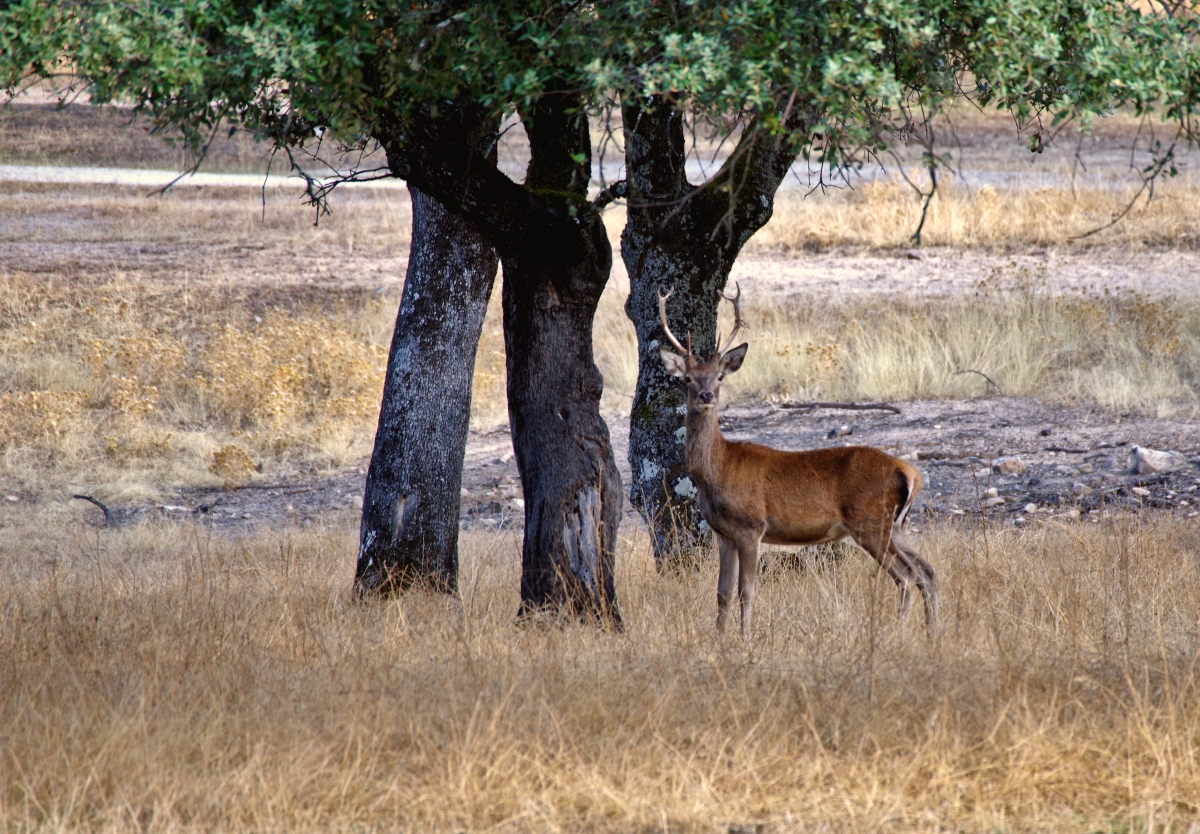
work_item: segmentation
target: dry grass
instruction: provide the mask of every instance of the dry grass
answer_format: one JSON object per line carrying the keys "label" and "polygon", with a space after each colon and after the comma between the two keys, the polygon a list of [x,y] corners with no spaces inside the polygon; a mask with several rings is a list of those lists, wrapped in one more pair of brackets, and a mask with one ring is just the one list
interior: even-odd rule
{"label": "dry grass", "polygon": [[[127,108],[96,108],[82,103],[59,108],[55,103],[38,103],[15,103],[0,107],[0,161],[4,164],[26,164],[111,167],[181,170],[195,164],[195,159],[179,142],[170,142],[171,134],[155,132],[151,121]],[[223,129],[211,141],[203,171],[263,174],[271,152],[268,144],[254,142],[246,132],[239,132],[230,137]],[[286,169],[286,162],[276,161],[275,170]]]}
{"label": "dry grass", "polygon": [[[1200,179],[1190,174],[1158,184],[1153,201],[1140,196],[1133,210],[1119,224],[1078,242],[1075,238],[1104,225],[1124,211],[1137,192],[1136,186],[1078,188],[1073,195],[1069,188],[997,188],[989,185],[973,188],[952,184],[942,187],[931,202],[921,241],[923,245],[1009,250],[1037,246],[1103,246],[1122,245],[1193,248],[1200,244],[1200,217],[1194,209],[1200,202]],[[901,181],[889,179],[863,184],[851,189],[805,195],[796,191],[780,192],[772,221],[749,242],[746,253],[822,251],[845,247],[880,250],[910,247],[921,216],[922,198]],[[914,173],[915,182],[927,184],[927,177]]]}
{"label": "dry grass", "polygon": [[[118,501],[146,500],[173,486],[231,484],[277,469],[335,468],[360,461],[371,448],[395,301],[370,291],[293,286],[241,288],[222,282],[199,282],[182,291],[173,284],[118,275],[105,282],[13,274],[0,278],[0,459],[10,488],[32,490],[69,486]],[[967,368],[989,375],[1008,393],[1089,402],[1118,410],[1145,409],[1165,416],[1194,411],[1200,403],[1200,306],[1193,302],[1049,293],[1037,275],[1006,272],[983,284],[970,297],[932,300],[861,298],[845,302],[780,304],[758,299],[748,309],[752,352],[744,368],[728,382],[729,402],[768,399],[908,399],[972,397],[985,389],[980,376],[955,374]],[[606,380],[603,414],[627,413],[636,378],[635,337],[621,305],[627,289],[614,281],[601,300],[595,332],[596,358]],[[497,291],[479,344],[471,418],[476,429],[493,427],[507,420],[503,344]]]}
{"label": "dry grass", "polygon": [[[208,187],[178,186],[163,196],[148,196],[149,188],[137,187],[0,182],[0,241],[50,247],[85,245],[143,244],[212,247],[200,262],[182,264],[167,262],[173,274],[164,277],[181,278],[190,273],[193,279],[220,277],[221,258],[234,260],[269,246],[287,246],[302,254],[328,252],[344,258],[355,256],[405,255],[410,241],[411,203],[405,190],[336,190],[330,201],[331,213],[317,220],[314,209],[301,203],[302,190]],[[63,262],[70,263],[75,252],[64,253]],[[242,247],[242,251],[227,251],[230,246]]]}
{"label": "dry grass", "polygon": [[1090,402],[1117,410],[1146,409],[1164,416],[1200,407],[1200,303],[1190,301],[1047,291],[1043,275],[1013,270],[999,272],[965,297],[916,299],[891,296],[827,302],[783,304],[761,299],[749,306],[751,352],[743,369],[727,383],[733,398],[904,400],[972,397],[985,389],[981,376],[955,373],[967,369],[987,374],[1009,395],[1033,395],[1054,399]]}
{"label": "dry grass", "polygon": [[0,390],[0,441],[6,473],[26,483],[74,484],[123,501],[151,498],[163,486],[229,482],[217,453],[229,445],[240,449],[260,467],[335,466],[358,460],[370,450],[372,420],[377,411],[392,315],[379,298],[363,293],[268,292],[207,285],[185,290],[152,282],[121,279],[98,283],[7,275],[0,283]]}
{"label": "dry grass", "polygon": [[657,575],[642,535],[625,532],[616,577],[627,633],[606,635],[586,626],[515,627],[519,549],[508,535],[465,534],[460,598],[413,593],[396,603],[357,605],[349,593],[354,534],[349,527],[228,540],[196,527],[148,526],[98,533],[50,506],[44,519],[5,519],[0,605],[0,827],[14,831],[404,830],[423,831],[710,831],[763,825],[765,831],[1186,831],[1200,819],[1200,689],[1197,685],[1200,526],[1177,520],[1048,524],[1028,530],[936,526],[917,538],[939,573],[945,621],[938,641],[926,641],[920,622],[897,620],[894,588],[860,555],[763,577],[755,643],[715,639],[712,563],[699,573]]}

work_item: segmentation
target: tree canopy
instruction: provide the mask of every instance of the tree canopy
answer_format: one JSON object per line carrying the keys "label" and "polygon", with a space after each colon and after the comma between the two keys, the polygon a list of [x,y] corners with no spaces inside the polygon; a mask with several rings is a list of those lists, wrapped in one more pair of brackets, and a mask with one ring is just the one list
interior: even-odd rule
{"label": "tree canopy", "polygon": [[221,124],[238,124],[285,145],[305,141],[318,129],[351,145],[372,137],[382,119],[402,121],[419,107],[467,99],[500,116],[535,101],[549,89],[571,89],[591,109],[628,97],[669,93],[697,113],[733,125],[739,115],[763,114],[762,128],[779,132],[788,102],[818,114],[816,151],[838,161],[902,134],[908,125],[959,95],[1011,109],[1019,121],[1096,117],[1119,107],[1158,113],[1192,133],[1200,73],[1196,17],[1180,3],[1141,8],[1112,0],[828,0],[810,3],[631,0],[591,4],[568,1],[402,3],[379,0],[269,0],[256,4],[234,0],[133,0],[118,4],[88,0],[16,0],[0,13],[5,82],[12,89],[31,77],[63,78],[101,104],[116,101],[139,107],[198,146]]}

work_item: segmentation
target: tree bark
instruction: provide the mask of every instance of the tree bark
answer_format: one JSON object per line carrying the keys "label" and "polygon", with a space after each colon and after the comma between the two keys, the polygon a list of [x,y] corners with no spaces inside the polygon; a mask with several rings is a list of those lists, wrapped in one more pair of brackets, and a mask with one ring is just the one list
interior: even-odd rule
{"label": "tree bark", "polygon": [[360,595],[395,593],[418,581],[449,593],[457,590],[459,517],[463,459],[469,426],[471,387],[476,350],[499,261],[494,250],[473,225],[445,209],[437,200],[410,186],[413,214],[412,242],[406,278],[391,345],[378,426],[366,481],[355,586]]}
{"label": "tree bark", "polygon": [[562,251],[550,240],[532,248],[523,247],[503,257],[505,278],[503,296],[511,432],[525,495],[525,538],[523,542],[520,616],[547,609],[561,609],[620,625],[614,585],[614,551],[624,496],[607,426],[598,409],[604,382],[593,358],[592,322],[611,269],[611,248],[601,216],[586,202],[591,147],[587,117],[577,96],[551,93],[522,113],[532,152],[525,187],[573,226],[574,245]]}
{"label": "tree bark", "polygon": [[[686,180],[683,113],[667,95],[623,102],[629,216],[622,237],[622,256],[630,277],[631,291],[625,307],[638,337],[639,373],[631,412],[629,458],[633,476],[629,497],[649,525],[656,560],[660,563],[684,556],[707,540],[707,531],[692,500],[696,493],[684,459],[686,392],[664,369],[658,349],[662,337],[656,291],[674,289],[668,312],[675,334],[690,333],[695,354],[707,358],[715,348],[718,296],[743,245],[772,216],[774,195],[797,153],[792,136],[768,136],[757,120],[748,125],[727,163],[707,185],[699,189]],[[783,120],[790,131],[804,130],[805,117],[798,109],[788,108]]]}
{"label": "tree bark", "polygon": [[611,251],[601,218],[585,198],[591,165],[587,118],[578,95],[548,93],[521,114],[530,138],[531,160],[524,187],[507,178],[476,149],[465,152],[451,138],[461,133],[465,108],[443,107],[439,113],[393,125],[381,124],[380,136],[393,170],[474,225],[496,249],[504,266],[504,309],[510,425],[525,498],[525,535],[522,554],[521,616],[546,609],[563,610],[618,626],[620,622],[613,581],[614,547],[624,498],[607,427],[598,410],[603,381],[592,357],[592,319],[611,268]]}

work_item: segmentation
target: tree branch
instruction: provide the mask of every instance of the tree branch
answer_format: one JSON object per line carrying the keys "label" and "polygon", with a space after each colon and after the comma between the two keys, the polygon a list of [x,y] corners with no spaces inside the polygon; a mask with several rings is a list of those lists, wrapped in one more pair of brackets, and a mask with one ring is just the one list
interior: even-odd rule
{"label": "tree branch", "polygon": [[582,251],[582,240],[576,225],[566,213],[559,212],[502,173],[485,153],[496,130],[496,120],[468,103],[443,104],[436,116],[426,108],[406,121],[383,120],[376,137],[385,150],[391,171],[476,226],[501,256],[527,253],[530,246],[542,251],[548,246]]}
{"label": "tree branch", "polygon": [[772,403],[775,407],[788,410],[796,410],[835,409],[860,411],[871,410],[881,410],[899,414],[903,412],[897,407],[887,403],[864,403],[812,402],[802,402],[787,401],[779,403]]}

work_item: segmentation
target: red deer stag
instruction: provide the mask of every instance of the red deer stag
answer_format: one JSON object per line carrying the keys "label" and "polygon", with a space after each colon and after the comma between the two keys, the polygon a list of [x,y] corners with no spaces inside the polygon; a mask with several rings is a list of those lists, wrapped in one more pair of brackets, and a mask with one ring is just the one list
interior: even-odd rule
{"label": "red deer stag", "polygon": [[872,447],[847,447],[797,452],[777,450],[760,445],[725,440],[718,427],[719,389],[724,376],[741,368],[749,344],[729,348],[742,326],[739,289],[733,298],[720,295],[734,305],[735,328],[706,363],[693,355],[689,332],[686,348],[673,336],[667,323],[666,302],[670,295],[658,294],[662,330],[669,346],[660,346],[660,354],[668,373],[687,384],[686,459],[691,479],[697,489],[700,514],[718,537],[720,558],[717,628],[723,632],[736,576],[743,636],[749,637],[760,542],[784,545],[813,545],[851,538],[887,571],[900,588],[902,610],[909,610],[914,583],[923,595],[927,626],[932,627],[938,615],[934,571],[903,538],[900,528],[923,481],[917,469]]}

